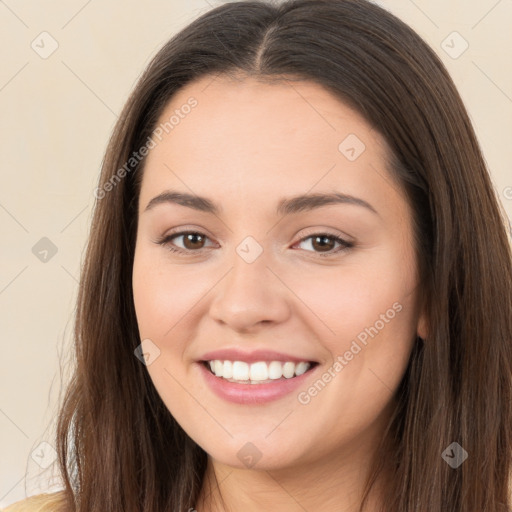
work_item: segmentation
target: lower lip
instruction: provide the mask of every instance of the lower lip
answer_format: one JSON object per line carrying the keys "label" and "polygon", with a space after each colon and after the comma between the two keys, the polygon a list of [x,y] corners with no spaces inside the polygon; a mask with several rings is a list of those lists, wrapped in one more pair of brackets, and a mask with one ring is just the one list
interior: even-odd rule
{"label": "lower lip", "polygon": [[316,365],[311,369],[299,376],[288,379],[280,379],[273,382],[261,384],[238,384],[216,376],[208,370],[202,362],[199,362],[200,369],[207,384],[214,393],[221,398],[230,402],[241,404],[261,404],[270,402],[278,399],[291,393],[305,383],[305,382],[315,371],[319,365]]}

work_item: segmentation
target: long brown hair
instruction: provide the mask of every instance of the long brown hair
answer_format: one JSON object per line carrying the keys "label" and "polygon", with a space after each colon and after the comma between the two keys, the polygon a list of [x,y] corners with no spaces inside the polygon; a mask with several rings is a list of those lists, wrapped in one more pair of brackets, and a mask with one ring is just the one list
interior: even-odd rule
{"label": "long brown hair", "polygon": [[[259,1],[229,3],[210,10],[177,34],[159,51],[140,78],[117,123],[105,155],[89,241],[81,277],[75,327],[75,371],[62,402],[57,429],[59,464],[64,479],[67,510],[87,512],[186,512],[195,505],[205,474],[207,455],[180,427],[159,397],[146,370],[133,353],[140,343],[133,303],[131,276],[137,223],[138,187],[145,159],[132,159],[152,134],[162,110],[179,88],[205,75],[240,73],[263,80],[306,79],[319,83],[357,111],[386,139],[391,150],[390,170],[401,185],[413,212],[416,252],[421,274],[421,295],[429,318],[428,339],[415,345],[409,364],[396,395],[397,407],[377,453],[374,468],[365,488],[368,493],[384,461],[390,462],[393,472],[381,506],[383,512],[506,511],[512,507],[508,486],[511,472],[512,380],[512,261],[505,223],[473,129],[459,94],[439,58],[414,31],[387,11],[365,0],[293,0],[277,5]],[[444,450],[456,441],[468,454],[468,459],[455,469],[442,458]]]}

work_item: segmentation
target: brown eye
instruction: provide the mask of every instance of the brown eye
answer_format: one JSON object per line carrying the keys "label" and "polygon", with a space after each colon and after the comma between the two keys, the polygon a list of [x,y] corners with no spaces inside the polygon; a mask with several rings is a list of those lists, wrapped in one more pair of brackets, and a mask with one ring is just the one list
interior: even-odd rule
{"label": "brown eye", "polygon": [[190,250],[199,249],[203,248],[204,244],[205,238],[202,234],[198,233],[189,233],[183,234],[178,236],[183,236],[183,244],[185,248]]}
{"label": "brown eye", "polygon": [[[182,253],[184,254],[196,252],[197,253],[201,252],[205,247],[205,243],[208,237],[202,233],[199,232],[183,231],[166,236],[160,240],[155,242],[163,246],[172,252]],[[183,239],[183,241],[179,243],[179,239]]]}
{"label": "brown eye", "polygon": [[336,242],[334,241],[332,237],[326,236],[316,236],[311,238],[313,239],[312,244],[312,245],[315,249],[319,249],[321,253],[322,252],[328,252],[328,251],[333,249],[335,245]]}
{"label": "brown eye", "polygon": [[[346,241],[338,236],[327,233],[318,233],[304,238],[300,241],[299,245],[308,241],[310,241],[308,244],[312,250],[307,249],[308,252],[315,252],[320,256],[331,256],[352,248],[354,244]],[[337,243],[338,247],[336,248]]]}

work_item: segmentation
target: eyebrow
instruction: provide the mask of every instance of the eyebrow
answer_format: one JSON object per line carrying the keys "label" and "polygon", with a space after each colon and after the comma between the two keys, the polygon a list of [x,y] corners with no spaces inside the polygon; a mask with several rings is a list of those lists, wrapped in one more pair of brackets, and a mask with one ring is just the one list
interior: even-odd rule
{"label": "eyebrow", "polygon": [[[363,207],[377,215],[380,215],[373,206],[364,200],[351,195],[334,192],[332,193],[318,193],[299,195],[280,200],[276,209],[276,214],[285,216],[315,209],[323,206],[335,204],[345,204]],[[144,211],[148,211],[158,205],[169,203],[181,205],[196,210],[216,215],[220,215],[221,211],[221,207],[208,198],[200,196],[182,192],[167,190],[150,200]]]}

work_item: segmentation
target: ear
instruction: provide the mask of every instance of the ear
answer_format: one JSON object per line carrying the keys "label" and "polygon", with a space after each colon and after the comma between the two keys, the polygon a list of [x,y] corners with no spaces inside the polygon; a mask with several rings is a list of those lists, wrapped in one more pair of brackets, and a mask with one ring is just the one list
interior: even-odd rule
{"label": "ear", "polygon": [[423,309],[420,314],[418,318],[417,329],[417,336],[418,336],[424,340],[428,339],[429,335],[428,329],[427,326],[427,318],[424,309]]}

